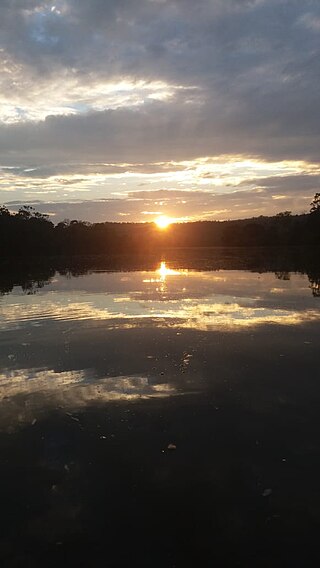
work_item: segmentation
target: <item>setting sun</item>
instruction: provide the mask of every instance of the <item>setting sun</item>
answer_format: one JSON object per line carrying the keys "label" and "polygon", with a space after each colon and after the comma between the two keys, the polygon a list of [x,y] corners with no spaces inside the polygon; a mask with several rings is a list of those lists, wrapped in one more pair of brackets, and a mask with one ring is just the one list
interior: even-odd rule
{"label": "setting sun", "polygon": [[169,217],[165,216],[160,216],[154,221],[158,228],[162,229],[166,229],[172,222],[172,221]]}

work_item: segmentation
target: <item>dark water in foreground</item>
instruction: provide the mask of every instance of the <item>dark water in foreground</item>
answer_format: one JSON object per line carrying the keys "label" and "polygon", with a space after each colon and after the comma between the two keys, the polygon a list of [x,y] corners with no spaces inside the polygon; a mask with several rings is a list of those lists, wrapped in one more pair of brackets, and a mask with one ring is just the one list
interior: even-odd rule
{"label": "dark water in foreground", "polygon": [[318,539],[320,515],[320,412],[320,309],[319,286],[316,277],[286,269],[272,272],[238,269],[219,269],[214,259],[201,258],[196,262],[167,261],[131,271],[92,270],[74,277],[68,269],[35,275],[1,276],[0,319],[0,501],[1,505],[0,554],[1,566],[79,566],[88,567],[131,566],[164,568],[186,566],[296,567],[319,566]]}

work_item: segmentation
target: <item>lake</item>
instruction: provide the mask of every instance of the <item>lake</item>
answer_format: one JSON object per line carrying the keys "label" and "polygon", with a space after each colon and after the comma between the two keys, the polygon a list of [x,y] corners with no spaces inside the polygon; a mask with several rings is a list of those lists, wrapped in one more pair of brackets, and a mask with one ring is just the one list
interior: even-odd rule
{"label": "lake", "polygon": [[102,259],[35,265],[24,260],[2,270],[0,281],[0,471],[1,512],[0,557],[3,566],[133,566],[159,568],[188,566],[290,567],[317,566],[320,507],[320,413],[320,314],[319,269],[301,253],[299,257],[272,253],[270,260],[263,251],[248,254],[208,251],[186,251],[150,259]]}

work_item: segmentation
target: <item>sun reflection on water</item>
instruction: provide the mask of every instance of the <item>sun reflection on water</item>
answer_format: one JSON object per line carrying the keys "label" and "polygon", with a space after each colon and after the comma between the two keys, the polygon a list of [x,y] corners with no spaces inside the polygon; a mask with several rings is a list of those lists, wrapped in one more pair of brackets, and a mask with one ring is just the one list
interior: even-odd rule
{"label": "sun reflection on water", "polygon": [[157,272],[160,276],[161,282],[165,282],[166,280],[167,276],[180,275],[180,272],[178,271],[167,268],[166,263],[165,261],[162,261],[160,265],[160,267],[157,271]]}
{"label": "sun reflection on water", "polygon": [[162,293],[166,291],[167,277],[170,276],[179,276],[182,274],[188,272],[185,270],[175,270],[168,268],[165,261],[162,261],[159,268],[155,272],[158,278],[148,278],[143,280],[144,283],[159,283],[160,287],[156,289]]}
{"label": "sun reflection on water", "polygon": [[[139,271],[124,275],[120,273],[95,273],[72,281],[72,286],[62,277],[57,278],[50,289],[44,289],[35,296],[16,293],[1,298],[0,333],[12,330],[34,333],[39,327],[44,333],[55,322],[70,328],[91,321],[90,325],[101,325],[102,320],[109,329],[126,329],[140,326],[143,319],[145,325],[160,326],[174,326],[199,330],[226,329],[233,330],[267,324],[297,325],[319,319],[319,308],[311,295],[307,277],[292,276],[290,281],[280,281],[271,273],[260,275],[243,271],[223,271],[213,272],[171,268],[164,259],[151,271]],[[27,346],[24,336],[21,340],[22,346]],[[8,357],[14,357],[14,352],[8,352]]]}
{"label": "sun reflection on water", "polygon": [[[292,273],[289,279],[280,279],[272,273],[258,273],[236,270],[213,271],[178,268],[177,260],[168,263],[164,260],[154,265],[152,270],[125,272],[96,272],[76,278],[56,274],[53,280],[34,294],[27,294],[15,287],[13,292],[0,297],[0,432],[12,432],[26,424],[33,426],[47,413],[53,410],[74,421],[70,413],[109,403],[129,403],[180,396],[196,392],[202,388],[202,362],[210,357],[213,367],[216,353],[221,357],[221,368],[229,367],[229,354],[233,352],[233,343],[246,346],[250,360],[256,361],[258,327],[262,327],[261,343],[264,354],[266,337],[270,339],[276,361],[292,347],[293,336],[297,338],[303,356],[314,348],[319,330],[320,306],[311,291],[308,276]],[[301,327],[288,335],[287,349],[273,340],[275,332],[283,342],[288,330],[280,331],[280,326]],[[234,364],[238,370],[240,352],[237,348],[234,352]],[[226,356],[220,348],[221,342],[227,342]]]}

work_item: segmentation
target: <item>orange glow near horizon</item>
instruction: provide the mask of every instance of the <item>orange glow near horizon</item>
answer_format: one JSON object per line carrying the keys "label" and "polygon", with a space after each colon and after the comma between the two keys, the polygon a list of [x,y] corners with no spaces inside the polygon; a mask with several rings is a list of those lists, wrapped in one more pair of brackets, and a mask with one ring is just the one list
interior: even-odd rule
{"label": "orange glow near horizon", "polygon": [[155,219],[155,223],[159,229],[167,229],[170,224],[172,223],[172,220],[168,217],[163,215]]}

